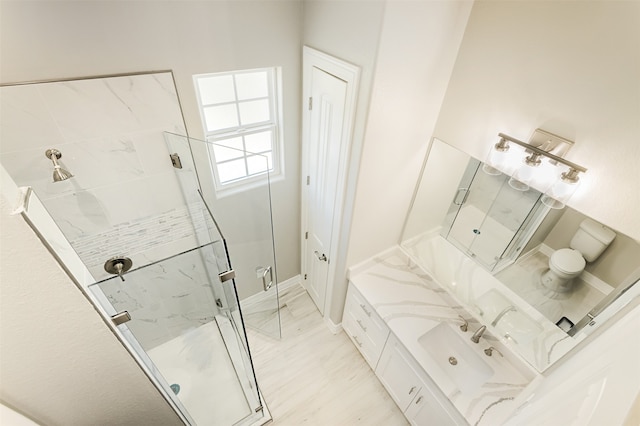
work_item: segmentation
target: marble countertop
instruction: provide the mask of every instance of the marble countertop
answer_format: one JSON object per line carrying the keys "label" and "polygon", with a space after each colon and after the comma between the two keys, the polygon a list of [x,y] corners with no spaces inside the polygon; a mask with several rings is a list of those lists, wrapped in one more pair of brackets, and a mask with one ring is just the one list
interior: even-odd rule
{"label": "marble countertop", "polygon": [[[487,331],[482,337],[476,348],[471,346],[493,370],[493,375],[477,389],[464,391],[456,387],[418,341],[425,333],[444,322],[451,324],[451,328],[467,341],[481,325],[458,304],[435,280],[416,265],[399,247],[349,269],[349,280],[368,301],[394,334],[471,425],[492,425],[501,423],[517,406],[517,398],[527,386],[533,382],[536,375]],[[495,346],[503,355],[486,356],[482,351],[490,346]],[[459,330],[460,315],[470,323],[466,333]]]}
{"label": "marble countertop", "polygon": [[[509,346],[510,350],[538,372],[542,372],[559,360],[576,345],[578,340],[571,337],[512,290],[501,283],[498,279],[472,259],[466,255],[441,236],[427,233],[404,243],[400,250],[431,274],[438,283],[475,317],[483,322],[494,335],[499,337],[501,343]],[[517,308],[515,312],[509,312],[495,327],[490,324],[497,314],[510,305]]]}

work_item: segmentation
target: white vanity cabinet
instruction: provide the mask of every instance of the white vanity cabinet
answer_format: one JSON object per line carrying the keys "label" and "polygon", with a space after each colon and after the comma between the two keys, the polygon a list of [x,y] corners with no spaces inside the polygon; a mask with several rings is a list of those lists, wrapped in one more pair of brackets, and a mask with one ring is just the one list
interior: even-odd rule
{"label": "white vanity cabinet", "polygon": [[392,335],[388,340],[382,353],[376,369],[376,374],[392,398],[404,413],[409,422],[413,425],[428,425],[447,426],[466,425],[467,423],[449,402],[432,381],[396,338]]}
{"label": "white vanity cabinet", "polygon": [[342,324],[344,330],[354,343],[370,366],[375,370],[379,358],[389,334],[389,329],[383,320],[379,317],[371,306],[364,298],[353,286],[349,284]]}

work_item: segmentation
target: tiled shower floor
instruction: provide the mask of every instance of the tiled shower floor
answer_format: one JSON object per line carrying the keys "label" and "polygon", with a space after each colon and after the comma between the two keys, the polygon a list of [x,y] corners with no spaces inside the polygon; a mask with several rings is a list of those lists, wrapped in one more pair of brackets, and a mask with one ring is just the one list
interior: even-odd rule
{"label": "tiled shower floor", "polygon": [[149,351],[148,354],[169,385],[178,384],[180,389],[177,395],[189,414],[198,425],[232,425],[252,413],[246,399],[216,322],[212,321],[171,340]]}

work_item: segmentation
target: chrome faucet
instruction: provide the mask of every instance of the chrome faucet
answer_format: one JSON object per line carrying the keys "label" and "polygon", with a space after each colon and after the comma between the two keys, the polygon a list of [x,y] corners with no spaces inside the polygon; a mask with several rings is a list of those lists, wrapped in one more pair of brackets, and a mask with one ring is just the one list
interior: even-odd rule
{"label": "chrome faucet", "polygon": [[468,328],[468,323],[466,319],[459,315],[458,314],[458,318],[462,321],[462,323],[459,327],[461,331],[466,332],[467,332]]}
{"label": "chrome faucet", "polygon": [[491,326],[495,327],[497,324],[502,318],[505,315],[509,312],[512,311],[517,311],[515,307],[511,305],[502,310],[491,323]]}
{"label": "chrome faucet", "polygon": [[488,356],[492,356],[492,354],[494,351],[498,353],[502,358],[503,356],[503,355],[499,350],[492,346],[484,350],[484,353]]}
{"label": "chrome faucet", "polygon": [[482,336],[486,329],[486,326],[483,325],[474,333],[470,339],[472,342],[477,343],[479,342],[481,336]]}

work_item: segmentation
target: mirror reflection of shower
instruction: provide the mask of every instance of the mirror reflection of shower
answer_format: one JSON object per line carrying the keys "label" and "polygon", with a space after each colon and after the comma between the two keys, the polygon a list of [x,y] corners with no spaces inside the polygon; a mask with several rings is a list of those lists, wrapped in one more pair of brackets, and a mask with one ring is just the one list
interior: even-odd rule
{"label": "mirror reflection of shower", "polygon": [[53,177],[53,183],[58,182],[66,180],[74,176],[73,174],[61,167],[58,161],[62,156],[61,152],[54,148],[46,150],[45,155],[48,159],[52,160],[54,166]]}

